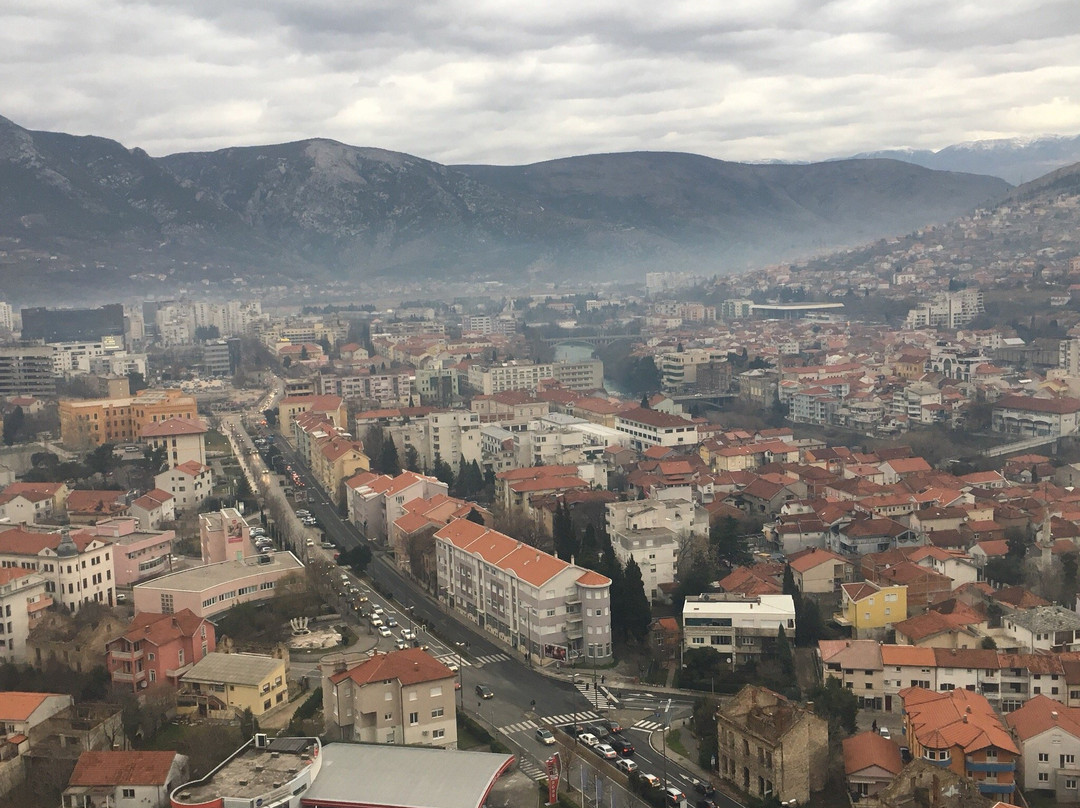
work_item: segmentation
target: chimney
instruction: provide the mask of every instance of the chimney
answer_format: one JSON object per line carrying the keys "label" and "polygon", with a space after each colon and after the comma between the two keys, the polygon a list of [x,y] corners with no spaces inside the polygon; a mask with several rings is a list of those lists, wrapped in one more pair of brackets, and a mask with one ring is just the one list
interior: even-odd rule
{"label": "chimney", "polygon": [[968,722],[968,715],[965,713],[963,716],[963,723],[967,724]]}
{"label": "chimney", "polygon": [[1051,716],[1052,720],[1057,721],[1059,716],[1057,711],[1055,710],[1056,711],[1051,711]]}

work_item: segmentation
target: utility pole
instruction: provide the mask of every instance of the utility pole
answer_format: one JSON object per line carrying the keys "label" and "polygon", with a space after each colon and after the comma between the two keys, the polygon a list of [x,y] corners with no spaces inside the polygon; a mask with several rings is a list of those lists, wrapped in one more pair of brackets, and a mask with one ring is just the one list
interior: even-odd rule
{"label": "utility pole", "polygon": [[670,697],[664,709],[664,719],[662,723],[663,743],[663,788],[668,788],[667,771],[667,767],[668,761],[666,751],[666,736],[668,732],[670,720],[670,710],[672,701]]}

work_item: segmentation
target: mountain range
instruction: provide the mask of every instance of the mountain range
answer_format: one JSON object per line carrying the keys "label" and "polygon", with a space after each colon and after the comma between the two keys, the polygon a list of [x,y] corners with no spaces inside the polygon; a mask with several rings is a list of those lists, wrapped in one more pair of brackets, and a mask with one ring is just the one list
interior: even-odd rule
{"label": "mountain range", "polygon": [[999,177],[1016,186],[1034,180],[1063,167],[1080,162],[1080,136],[1044,136],[1036,138],[991,139],[950,145],[937,151],[905,149],[873,151],[855,155],[853,159],[896,159],[937,170],[982,174]]}
{"label": "mountain range", "polygon": [[933,170],[893,159],[858,159],[802,165],[749,165],[688,154],[647,152],[580,156],[525,166],[443,165],[406,154],[321,140],[155,157],[107,139],[28,130],[0,117],[0,284],[6,298],[26,302],[102,298],[150,284],[213,284],[241,279],[251,285],[288,284],[303,280],[356,282],[386,279],[567,277],[605,279],[636,276],[654,268],[720,273],[873,240],[941,222],[1004,196],[1011,187],[1000,178]]}

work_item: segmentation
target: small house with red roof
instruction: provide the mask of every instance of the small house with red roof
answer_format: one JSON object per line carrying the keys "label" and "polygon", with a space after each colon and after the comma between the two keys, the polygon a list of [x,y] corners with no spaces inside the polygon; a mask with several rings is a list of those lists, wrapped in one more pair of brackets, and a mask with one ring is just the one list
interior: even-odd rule
{"label": "small house with red roof", "polygon": [[171,493],[159,488],[155,488],[131,502],[129,510],[131,516],[137,520],[141,530],[157,530],[165,522],[172,522],[175,518],[175,499]]}
{"label": "small house with red roof", "polygon": [[174,511],[185,511],[196,507],[209,497],[213,488],[213,476],[211,468],[195,461],[190,460],[160,473],[155,476],[155,488],[172,495]]}
{"label": "small house with red roof", "polygon": [[92,524],[99,521],[128,513],[129,507],[126,501],[126,492],[119,490],[90,490],[76,489],[71,492],[67,499],[67,512],[70,522],[80,524]]}
{"label": "small house with red roof", "polygon": [[359,663],[351,665],[340,655],[329,656],[320,666],[322,670],[325,735],[335,741],[443,747],[456,750],[457,742],[455,671],[420,647],[385,653],[376,653]]}
{"label": "small house with red roof", "polygon": [[109,750],[105,751],[86,751],[82,753],[63,793],[63,805],[69,808],[90,808],[94,806],[115,806],[136,805],[147,808],[169,808],[171,791],[188,780],[190,775],[187,756],[171,751],[144,751]]}
{"label": "small house with red roof", "polygon": [[1022,707],[1007,714],[1004,718],[1017,740],[1022,754],[1020,781],[1026,792],[1037,791],[1052,793],[1059,804],[1079,802],[1078,787],[1080,783],[1080,708],[1066,706],[1044,694],[1039,694],[1024,703]]}
{"label": "small house with red roof", "polygon": [[208,429],[205,423],[197,418],[172,417],[164,420],[150,423],[145,426],[140,435],[141,439],[155,451],[165,451],[165,462],[171,467],[190,461],[206,465],[205,439]]}
{"label": "small house with red roof", "polygon": [[110,640],[106,645],[106,666],[114,685],[136,692],[156,683],[168,683],[174,687],[178,686],[180,676],[195,663],[217,648],[214,624],[185,608],[173,614],[137,613],[122,634]]}
{"label": "small house with red roof", "polygon": [[0,494],[0,518],[8,518],[12,524],[31,524],[54,514],[63,513],[70,490],[64,483],[38,483],[16,482],[7,486]]}
{"label": "small house with red roof", "polygon": [[895,741],[882,737],[877,731],[865,731],[842,741],[845,774],[848,784],[850,793],[858,794],[862,797],[872,797],[891,783],[894,778],[900,773],[904,765],[899,747]]}

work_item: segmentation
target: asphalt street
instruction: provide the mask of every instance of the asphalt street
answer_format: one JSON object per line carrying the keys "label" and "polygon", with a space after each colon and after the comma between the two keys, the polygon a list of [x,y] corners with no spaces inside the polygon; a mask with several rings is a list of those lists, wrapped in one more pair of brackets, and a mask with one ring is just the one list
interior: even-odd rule
{"label": "asphalt street", "polygon": [[[430,626],[432,631],[418,630],[418,639],[433,655],[448,663],[460,664],[459,708],[506,736],[523,753],[521,769],[538,778],[554,748],[538,742],[535,729],[595,721],[606,716],[607,710],[598,711],[570,680],[571,672],[557,679],[532,669],[521,655],[489,639],[484,632],[449,615],[436,599],[400,572],[381,550],[371,544],[373,559],[363,577],[378,583],[381,590],[392,592],[393,598],[382,597],[368,581],[351,579],[371,601],[364,608],[379,604],[400,623],[393,637],[379,639],[379,650],[392,650],[400,628],[415,623]],[[691,789],[696,776],[651,747],[649,740],[655,731],[659,744],[663,705],[668,701],[644,690],[627,691],[617,712],[635,749],[634,759],[642,769],[683,790],[692,805],[697,795]],[[303,505],[318,521],[327,541],[346,551],[366,541],[331,503],[302,460],[280,435],[275,435],[275,444],[304,483],[307,500]],[[603,765],[591,751],[583,750],[570,756],[578,762],[568,775],[577,788],[582,765],[585,769],[586,793],[591,795],[597,775],[604,779],[602,801],[614,800],[613,804],[634,804],[627,790],[626,776]],[[674,727],[691,712],[692,700],[674,701],[668,718]],[[292,548],[306,562],[309,553],[333,554],[317,546]],[[475,692],[478,684],[487,685],[495,695],[490,699],[480,699]],[[714,798],[722,808],[743,808],[717,792]],[[238,429],[237,438],[255,450],[244,430]],[[578,681],[591,683],[591,676],[579,670]],[[360,632],[366,631],[367,623],[354,618]],[[309,674],[319,674],[313,664]]]}

